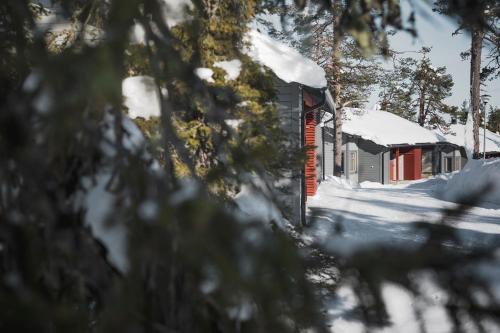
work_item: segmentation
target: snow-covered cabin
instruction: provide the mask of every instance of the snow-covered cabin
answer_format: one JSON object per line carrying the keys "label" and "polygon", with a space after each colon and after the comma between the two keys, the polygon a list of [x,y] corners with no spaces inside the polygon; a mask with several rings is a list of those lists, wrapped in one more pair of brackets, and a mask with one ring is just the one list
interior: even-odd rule
{"label": "snow-covered cabin", "polygon": [[348,108],[344,110],[345,117],[342,128],[343,135],[342,156],[343,177],[358,182],[370,181],[386,184],[399,181],[420,179],[438,173],[455,171],[461,169],[463,165],[462,157],[465,153],[459,146],[444,140],[433,132],[401,117],[385,111]]}
{"label": "snow-covered cabin", "polygon": [[281,189],[282,197],[286,207],[287,218],[294,223],[301,223],[305,221],[305,204],[307,197],[316,193],[318,183],[328,175],[333,175],[333,114],[334,106],[332,97],[327,89],[327,83],[324,70],[310,59],[306,58],[293,48],[274,40],[268,36],[256,30],[249,32],[250,46],[248,52],[252,59],[271,69],[276,76],[277,104],[282,129],[288,134],[290,147],[299,151],[308,146],[306,166],[304,170],[294,169],[289,170],[289,174]]}
{"label": "snow-covered cabin", "polygon": [[[486,130],[486,134],[482,126],[479,130],[480,153],[482,157],[484,151],[487,159],[488,158],[500,157],[500,134],[495,133],[488,130]],[[445,130],[438,129],[434,131],[443,142],[448,142],[461,147],[465,147],[467,145],[466,138],[466,125],[458,124],[453,124],[449,126],[449,129]],[[483,140],[486,138],[486,141]]]}

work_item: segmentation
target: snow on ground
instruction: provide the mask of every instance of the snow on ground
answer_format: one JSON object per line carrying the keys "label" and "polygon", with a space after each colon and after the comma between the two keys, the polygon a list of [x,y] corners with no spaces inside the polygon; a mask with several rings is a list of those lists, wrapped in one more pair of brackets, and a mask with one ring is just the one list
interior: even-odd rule
{"label": "snow on ground", "polygon": [[[125,201],[116,194],[116,179],[112,170],[108,165],[104,164],[99,166],[94,176],[85,177],[81,179],[81,184],[84,191],[80,192],[75,200],[76,206],[85,210],[84,222],[89,226],[94,237],[100,241],[107,251],[107,257],[110,263],[123,273],[127,271],[129,267],[127,255],[127,229],[123,222],[112,223],[111,214],[115,205],[119,203],[121,198],[124,202],[130,202],[129,196]],[[151,156],[146,150],[146,141],[142,133],[135,123],[129,117],[125,116],[120,120],[123,131],[121,146],[131,154],[142,157],[144,163],[150,162],[150,170],[157,173],[160,169],[157,162],[152,160]],[[116,118],[111,114],[107,112],[101,125],[103,137],[100,148],[106,159],[115,159],[117,152]],[[154,202],[145,202],[140,205],[139,213],[144,219],[153,218],[158,210]],[[115,220],[121,221],[123,220],[115,216]]]}
{"label": "snow on ground", "polygon": [[[335,177],[320,185],[317,195],[308,199],[309,214],[316,217],[306,238],[315,240],[339,255],[347,255],[358,249],[380,244],[389,244],[406,248],[416,247],[424,242],[427,236],[414,229],[414,222],[423,221],[436,223],[440,221],[444,209],[456,207],[455,203],[442,200],[435,197],[446,187],[449,180],[459,176],[459,172],[452,175],[443,175],[435,178],[396,185],[384,185],[366,182],[358,186]],[[454,224],[463,243],[463,248],[456,249],[462,251],[494,245],[500,245],[500,205],[490,204],[488,208],[474,207],[463,216],[455,219]],[[358,301],[351,285],[340,285],[335,294],[325,297],[326,312],[332,332],[349,333],[365,332],[366,328],[355,314]],[[374,332],[419,332],[418,322],[415,317],[414,307],[417,301],[409,292],[395,284],[387,284],[382,286],[382,294],[392,325]],[[436,287],[432,276],[418,276],[419,284],[435,303],[425,305],[423,314],[424,324],[428,332],[451,332],[452,328],[444,307],[446,295]],[[491,333],[500,328],[493,326]],[[341,232],[336,231],[340,224]]]}
{"label": "snow on ground", "polygon": [[283,216],[275,203],[270,199],[271,195],[265,182],[258,177],[253,176],[247,184],[243,184],[240,192],[235,195],[234,200],[238,208],[237,215],[242,222],[251,221],[260,221],[264,222],[266,226],[271,226],[272,223],[281,228],[285,228],[289,223]]}
{"label": "snow on ground", "polygon": [[315,88],[322,88],[327,86],[324,70],[312,60],[305,57],[296,50],[291,47],[273,39],[270,37],[254,29],[248,33],[248,38],[250,42],[250,47],[244,51],[255,61],[269,67],[279,78],[288,83],[293,82],[297,82]]}
{"label": "snow on ground", "polygon": [[186,13],[188,9],[193,9],[193,3],[189,0],[163,0],[161,3],[163,8],[162,9],[162,13],[167,24],[170,28],[185,21],[189,17]]}
{"label": "snow on ground", "polygon": [[242,64],[240,60],[238,59],[234,59],[230,61],[223,61],[215,62],[213,66],[221,68],[227,73],[224,78],[226,79],[224,80],[236,80],[238,77],[241,71]]}
{"label": "snow on ground", "polygon": [[344,108],[344,114],[346,119],[343,122],[342,128],[343,132],[353,135],[359,136],[366,140],[369,140],[383,146],[401,144],[436,143],[440,141],[436,133],[422,127],[415,123],[388,112],[379,110],[371,110],[352,108]]}
{"label": "snow on ground", "polygon": [[129,263],[127,257],[127,230],[124,224],[116,223],[107,223],[117,199],[113,193],[108,189],[108,185],[112,178],[112,173],[103,171],[97,175],[94,179],[86,178],[82,179],[82,184],[85,189],[86,193],[82,196],[81,203],[86,209],[85,218],[85,222],[90,228],[94,237],[98,239],[105,247],[107,251],[107,258],[119,271],[123,273],[127,271],[129,267]]}
{"label": "snow on ground", "polygon": [[[122,92],[124,99],[124,104],[128,109],[128,115],[132,118],[141,117],[147,119],[160,116],[160,100],[157,87],[154,78],[147,76],[135,76],[133,77],[129,77],[123,80],[122,85]],[[162,89],[162,93],[165,97],[167,94],[166,89]]]}
{"label": "snow on ground", "polygon": [[214,73],[212,69],[203,67],[199,67],[201,68],[196,68],[194,72],[199,78],[206,81],[210,83],[214,83],[215,82],[212,76],[213,76]]}
{"label": "snow on ground", "polygon": [[[317,220],[311,231],[314,238],[321,242],[332,238],[331,232],[337,222],[343,229],[343,234],[335,236],[335,242],[330,242],[334,250],[346,254],[361,247],[388,242],[417,245],[424,241],[424,236],[417,235],[413,229],[414,222],[423,221],[436,223],[440,221],[444,209],[453,208],[458,205],[435,197],[447,183],[446,177],[438,177],[431,179],[396,185],[383,185],[376,183],[364,182],[357,188],[344,184],[344,180],[333,179],[320,185],[317,196],[308,199],[308,208],[311,214],[316,216]],[[454,226],[460,231],[460,235],[466,243],[472,246],[490,245],[492,241],[497,241],[500,233],[500,205],[490,204],[489,208],[473,207],[465,215],[454,221]]]}
{"label": "snow on ground", "polygon": [[35,18],[35,26],[36,28],[35,33],[40,34],[45,34],[49,33],[56,36],[54,43],[58,46],[64,46],[64,43],[68,43],[67,47],[73,43],[71,35],[82,32],[83,41],[90,46],[95,46],[104,38],[103,31],[100,29],[88,24],[83,27],[83,30],[81,24],[76,22],[72,22],[63,15],[61,9],[54,5],[48,7],[44,5],[46,12]]}
{"label": "snow on ground", "polygon": [[[193,3],[189,0],[161,0],[160,3],[161,11],[164,19],[168,27],[171,28],[177,25],[182,23],[190,18],[188,11],[193,9]],[[132,44],[145,44],[146,40],[146,36],[144,28],[141,23],[135,23],[131,30],[130,36]]]}

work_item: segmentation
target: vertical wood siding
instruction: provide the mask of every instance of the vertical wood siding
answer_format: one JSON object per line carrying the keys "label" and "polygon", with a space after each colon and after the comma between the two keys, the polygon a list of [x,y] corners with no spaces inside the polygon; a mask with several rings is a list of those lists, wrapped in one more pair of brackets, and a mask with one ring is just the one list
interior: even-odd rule
{"label": "vertical wood siding", "polygon": [[[295,83],[286,83],[278,79],[276,80],[277,98],[276,104],[279,118],[280,127],[286,135],[288,148],[298,151],[301,149],[301,120],[300,116],[301,110],[301,99],[299,85]],[[286,177],[280,183],[281,185],[276,187],[277,197],[279,202],[282,206],[282,211],[286,218],[292,223],[297,225],[301,223],[305,198],[302,195],[302,183],[301,174],[302,170],[289,168]]]}
{"label": "vertical wood siding", "polygon": [[305,119],[305,137],[306,157],[307,155],[305,170],[306,192],[307,196],[312,196],[316,194],[317,188],[317,167],[316,148],[315,150],[316,142],[316,118],[314,112],[307,112]]}
{"label": "vertical wood siding", "polygon": [[382,175],[382,154],[385,150],[384,147],[378,145],[370,141],[360,140],[358,144],[359,153],[358,162],[359,173],[358,178],[359,182],[369,181],[382,183],[383,180]]}
{"label": "vertical wood siding", "polygon": [[325,148],[323,154],[324,163],[323,168],[324,166],[324,172],[325,176],[333,176],[334,172],[334,128],[324,126],[323,128],[324,136],[323,134],[324,140],[324,146]]}

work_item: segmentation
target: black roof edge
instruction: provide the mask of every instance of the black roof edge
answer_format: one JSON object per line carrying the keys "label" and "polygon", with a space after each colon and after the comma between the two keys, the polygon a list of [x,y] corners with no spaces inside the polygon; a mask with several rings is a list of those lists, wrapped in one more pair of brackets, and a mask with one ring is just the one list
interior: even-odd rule
{"label": "black roof edge", "polygon": [[315,88],[302,84],[298,84],[304,89],[312,91],[319,92],[322,94],[322,102],[315,107],[314,109],[308,110],[305,112],[310,112],[318,109],[323,108],[326,106],[325,111],[333,115],[335,114],[335,107],[333,104],[333,110],[332,107],[329,102],[328,104],[327,98],[327,94],[328,88],[329,87]]}

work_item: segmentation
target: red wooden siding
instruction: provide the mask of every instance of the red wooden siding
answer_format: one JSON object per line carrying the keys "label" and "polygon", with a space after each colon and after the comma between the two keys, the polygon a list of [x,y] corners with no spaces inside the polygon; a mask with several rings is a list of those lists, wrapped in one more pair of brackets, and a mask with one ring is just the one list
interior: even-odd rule
{"label": "red wooden siding", "polygon": [[415,147],[408,150],[404,152],[404,180],[414,180],[421,179],[421,157],[422,153],[420,147]]}
{"label": "red wooden siding", "polygon": [[[394,181],[402,178],[405,180],[417,180],[422,178],[422,147],[412,147],[410,148],[397,148],[393,150],[393,155],[394,159],[391,159],[390,168],[390,179]],[[400,177],[399,172],[399,157],[401,154],[403,157],[403,177]],[[395,171],[394,173],[393,169],[395,163]]]}
{"label": "red wooden siding", "polygon": [[396,180],[395,175],[394,168],[395,170],[395,158],[393,159],[391,154],[391,157],[389,167],[390,180],[392,181]]}
{"label": "red wooden siding", "polygon": [[422,177],[422,149],[421,147],[418,147],[414,148],[414,178],[415,180],[423,178]]}
{"label": "red wooden siding", "polygon": [[315,195],[317,190],[317,174],[316,163],[315,140],[315,136],[316,118],[314,112],[309,112],[306,114],[305,127],[305,141],[306,153],[307,157],[305,169],[306,195],[311,196]]}

